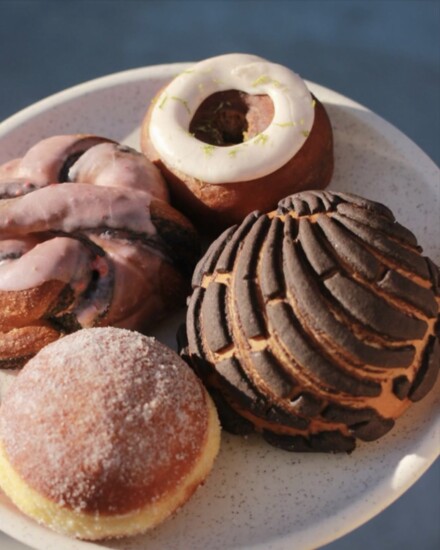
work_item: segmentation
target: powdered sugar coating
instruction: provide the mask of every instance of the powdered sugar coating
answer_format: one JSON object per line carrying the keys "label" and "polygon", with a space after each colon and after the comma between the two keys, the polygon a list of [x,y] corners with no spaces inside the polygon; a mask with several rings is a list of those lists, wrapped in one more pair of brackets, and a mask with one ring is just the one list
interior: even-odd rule
{"label": "powdered sugar coating", "polygon": [[59,505],[80,511],[107,514],[124,513],[153,502],[174,488],[198,459],[206,438],[208,417],[205,393],[196,376],[174,352],[155,340],[130,331],[113,328],[94,328],[80,331],[55,342],[42,350],[25,366],[8,393],[0,409],[0,437],[10,461],[22,478],[32,487]]}

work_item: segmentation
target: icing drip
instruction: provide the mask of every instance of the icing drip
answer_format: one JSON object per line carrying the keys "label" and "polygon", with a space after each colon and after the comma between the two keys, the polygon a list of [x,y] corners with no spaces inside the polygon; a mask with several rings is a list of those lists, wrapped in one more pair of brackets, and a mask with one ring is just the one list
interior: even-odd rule
{"label": "icing drip", "polygon": [[127,147],[112,143],[103,143],[85,152],[72,167],[68,172],[69,181],[75,181],[85,183],[92,183],[99,186],[136,189],[142,191],[147,191],[153,196],[162,200],[168,200],[168,193],[156,168],[141,154]]}
{"label": "icing drip", "polygon": [[[81,287],[87,282],[90,275],[90,260],[89,253],[81,242],[71,238],[60,237],[40,242],[17,259],[4,260],[0,265],[0,291],[16,291],[36,287],[51,279],[58,280],[70,285],[73,289],[77,288],[83,290]],[[3,250],[2,244],[0,244],[0,250]]]}
{"label": "icing drip", "polygon": [[14,232],[14,234],[23,234],[54,230],[72,232],[102,227],[108,227],[114,229],[126,229],[139,233],[154,234],[155,230],[148,215],[151,195],[147,193],[134,190],[94,186],[81,183],[68,183],[61,185],[51,185],[15,200],[6,201],[0,205],[0,231]]}
{"label": "icing drip", "polygon": [[55,136],[42,140],[29,149],[22,159],[19,159],[16,169],[16,176],[23,178],[30,178],[33,182],[44,183],[52,183],[60,181],[59,177],[63,167],[68,159],[79,155],[97,144],[110,141],[105,138],[84,134],[79,135],[67,135]]}
{"label": "icing drip", "polygon": [[[301,78],[285,67],[271,63],[256,56],[240,54],[229,54],[208,59],[197,64],[174,79],[162,93],[155,104],[152,112],[149,130],[152,142],[164,162],[172,168],[202,181],[215,184],[250,180],[270,174],[288,162],[301,148],[310,132],[314,122],[314,109],[311,95]],[[267,94],[274,104],[274,119],[263,132],[245,142],[231,146],[208,146],[191,135],[189,129],[192,118],[202,102],[214,93],[228,90],[237,90],[253,95]]]}
{"label": "icing drip", "polygon": [[[151,290],[158,287],[163,254],[157,243],[157,232],[150,216],[150,205],[152,198],[167,199],[167,190],[158,170],[136,151],[110,142],[101,137],[81,136],[58,136],[44,140],[31,148],[25,156],[0,168],[0,190],[4,190],[0,204],[0,292],[14,292],[37,288],[50,281],[60,281],[70,288],[69,301],[57,314],[59,319],[68,315],[82,326],[93,326],[105,312],[107,322],[129,327],[138,326],[140,318],[159,307],[160,297],[149,298]],[[62,175],[69,179],[69,183],[58,184]]]}

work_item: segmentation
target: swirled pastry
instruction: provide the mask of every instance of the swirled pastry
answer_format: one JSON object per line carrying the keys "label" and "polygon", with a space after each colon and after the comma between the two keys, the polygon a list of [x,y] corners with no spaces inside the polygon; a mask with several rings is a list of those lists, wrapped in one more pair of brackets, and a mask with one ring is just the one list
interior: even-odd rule
{"label": "swirled pastry", "polygon": [[201,61],[179,75],[157,94],[148,110],[142,127],[141,138],[141,149],[160,169],[169,183],[175,204],[197,224],[211,231],[241,222],[246,215],[256,209],[266,212],[273,209],[281,198],[304,189],[321,189],[328,185],[333,171],[333,146],[331,125],[323,105],[310,93],[302,79],[288,68],[253,55],[241,54],[226,54]]}
{"label": "swirled pastry", "polygon": [[110,325],[141,330],[171,308],[184,302],[188,281],[198,254],[197,235],[190,222],[168,204],[168,192],[161,174],[144,156],[129,148],[100,137],[88,135],[53,136],[36,144],[23,157],[0,167],[0,367],[19,366],[46,344],[64,334],[83,327]]}
{"label": "swirled pastry", "polygon": [[438,333],[439,297],[439,272],[437,267],[423,255],[413,234],[397,222],[388,208],[372,201],[342,193],[311,191],[290,196],[280,202],[277,210],[268,214],[252,213],[242,223],[227,230],[214,242],[196,268],[187,318],[188,345],[183,353],[210,388],[219,408],[224,426],[239,433],[258,430],[270,444],[294,451],[352,451],[357,438],[368,441],[379,438],[391,429],[395,421],[411,403],[424,397],[433,386],[439,370],[440,350]]}
{"label": "swirled pastry", "polygon": [[97,539],[141,533],[157,525],[185,503],[209,473],[219,449],[220,431],[215,408],[200,381],[177,354],[155,340],[127,330],[112,328],[83,329],[46,346],[21,370],[0,408],[0,486],[21,510],[36,520],[59,532],[80,538]]}

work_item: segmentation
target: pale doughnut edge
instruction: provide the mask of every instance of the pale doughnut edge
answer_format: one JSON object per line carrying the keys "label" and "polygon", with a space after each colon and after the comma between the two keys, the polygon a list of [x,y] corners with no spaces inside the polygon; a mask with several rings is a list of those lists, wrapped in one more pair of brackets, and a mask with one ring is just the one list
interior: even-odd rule
{"label": "pale doughnut edge", "polygon": [[154,503],[126,514],[114,515],[107,515],[89,514],[61,507],[52,501],[44,497],[22,480],[8,459],[2,443],[0,441],[0,486],[4,492],[21,511],[38,522],[49,527],[56,532],[69,536],[87,540],[96,540],[136,535],[153,528],[170,516],[188,500],[200,484],[205,480],[211,469],[220,447],[220,427],[215,406],[206,392],[208,412],[207,438],[199,460],[188,474],[174,491],[165,495]]}

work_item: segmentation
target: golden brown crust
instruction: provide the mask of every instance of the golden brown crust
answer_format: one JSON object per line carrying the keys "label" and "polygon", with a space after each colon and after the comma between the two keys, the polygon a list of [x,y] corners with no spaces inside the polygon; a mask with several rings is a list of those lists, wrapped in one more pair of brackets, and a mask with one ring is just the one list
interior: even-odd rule
{"label": "golden brown crust", "polygon": [[141,147],[145,155],[158,166],[170,186],[172,203],[183,212],[198,226],[210,232],[217,232],[221,229],[242,221],[247,214],[255,210],[266,212],[275,208],[279,200],[292,193],[308,189],[323,189],[329,184],[333,171],[333,138],[331,124],[324,106],[315,97],[315,119],[310,135],[301,149],[287,164],[268,176],[244,182],[217,184],[207,184],[171,169],[159,156],[151,142],[148,129],[152,110],[151,105],[144,119],[141,132]]}
{"label": "golden brown crust", "polygon": [[66,285],[59,281],[48,281],[38,287],[19,291],[0,291],[0,331],[6,331],[13,328],[25,326],[41,319],[45,314],[53,309],[62,291]]}
{"label": "golden brown crust", "polygon": [[36,288],[13,292],[0,291],[0,368],[11,368],[21,366],[43,346],[57,339],[63,334],[62,330],[43,319],[47,314],[55,308],[60,296],[66,285],[58,281],[49,281]]}
{"label": "golden brown crust", "polygon": [[39,351],[44,346],[58,339],[63,333],[44,321],[40,321],[26,326],[11,329],[6,332],[0,331],[0,368],[14,368],[22,366],[25,362]]}

